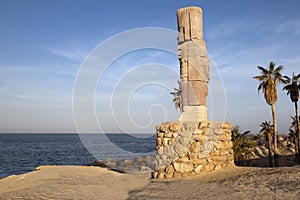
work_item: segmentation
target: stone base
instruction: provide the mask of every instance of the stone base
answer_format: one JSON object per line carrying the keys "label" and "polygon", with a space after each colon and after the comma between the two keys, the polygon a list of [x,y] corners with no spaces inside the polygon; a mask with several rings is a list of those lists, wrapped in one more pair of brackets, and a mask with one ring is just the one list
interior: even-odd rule
{"label": "stone base", "polygon": [[178,120],[178,121],[183,122],[206,122],[208,121],[207,116],[207,107],[205,106],[184,106],[183,109],[183,111]]}
{"label": "stone base", "polygon": [[231,138],[231,124],[224,122],[167,122],[157,126],[156,128],[157,132],[156,147],[157,153],[156,157],[157,163],[157,169],[153,174],[153,178],[165,179],[196,175],[202,173],[227,167],[234,165],[234,159]]}

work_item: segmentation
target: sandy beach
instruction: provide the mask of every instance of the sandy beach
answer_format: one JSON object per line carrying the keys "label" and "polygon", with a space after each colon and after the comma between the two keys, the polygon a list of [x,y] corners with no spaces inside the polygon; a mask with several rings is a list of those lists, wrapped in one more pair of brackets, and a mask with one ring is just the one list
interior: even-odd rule
{"label": "sandy beach", "polygon": [[290,167],[271,168],[249,167],[233,167],[219,170],[200,175],[192,178],[188,178],[168,180],[151,180],[151,173],[122,174],[99,167],[67,166],[41,166],[38,170],[26,174],[8,177],[0,180],[0,199],[299,199],[300,191],[300,166]]}

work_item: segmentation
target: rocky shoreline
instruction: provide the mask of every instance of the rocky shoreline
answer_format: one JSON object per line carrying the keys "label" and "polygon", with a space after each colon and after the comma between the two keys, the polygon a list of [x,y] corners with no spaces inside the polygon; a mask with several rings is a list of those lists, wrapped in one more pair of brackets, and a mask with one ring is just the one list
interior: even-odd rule
{"label": "rocky shoreline", "polygon": [[136,157],[132,159],[127,159],[115,160],[111,158],[108,158],[104,160],[100,161],[101,160],[97,160],[91,165],[96,166],[97,166],[121,173],[138,173],[153,172],[156,168],[156,160],[154,156],[147,155],[147,156],[140,157]]}

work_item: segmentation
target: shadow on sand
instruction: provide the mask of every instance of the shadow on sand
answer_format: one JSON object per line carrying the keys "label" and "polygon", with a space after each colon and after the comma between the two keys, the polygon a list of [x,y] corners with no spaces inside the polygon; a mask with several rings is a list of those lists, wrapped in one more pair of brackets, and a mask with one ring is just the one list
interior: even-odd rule
{"label": "shadow on sand", "polygon": [[[269,161],[268,157],[263,156],[259,156],[258,158],[247,161],[244,165],[240,166],[241,167],[245,166],[248,167],[269,167]],[[290,167],[298,165],[298,164],[295,158],[295,155],[279,155],[279,167]]]}

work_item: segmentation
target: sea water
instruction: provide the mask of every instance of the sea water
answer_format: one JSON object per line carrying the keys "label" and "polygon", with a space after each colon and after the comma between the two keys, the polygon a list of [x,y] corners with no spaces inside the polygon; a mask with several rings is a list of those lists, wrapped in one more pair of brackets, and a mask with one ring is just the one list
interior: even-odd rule
{"label": "sea water", "polygon": [[97,159],[101,160],[110,157],[116,160],[125,159],[131,159],[137,156],[154,155],[155,139],[154,135],[147,135],[107,134],[41,134],[0,134],[0,178],[15,174],[20,174],[32,171],[38,166],[45,165],[90,165]]}

